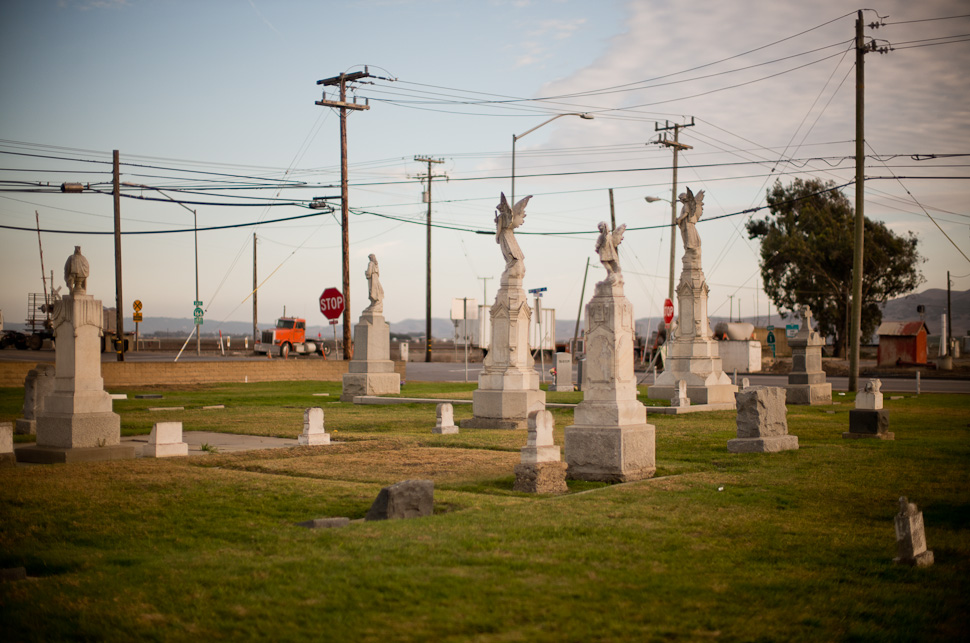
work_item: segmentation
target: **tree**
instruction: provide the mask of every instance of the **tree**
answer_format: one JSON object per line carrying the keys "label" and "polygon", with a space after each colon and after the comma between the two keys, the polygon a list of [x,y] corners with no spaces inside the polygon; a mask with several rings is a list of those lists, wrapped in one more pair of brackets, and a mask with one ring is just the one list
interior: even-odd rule
{"label": "tree", "polygon": [[[854,210],[849,200],[830,182],[797,179],[786,188],[778,180],[766,195],[770,213],[766,218],[748,221],[749,238],[761,240],[761,273],[766,293],[784,317],[802,305],[810,305],[823,337],[835,337],[836,355],[845,357],[849,338],[851,307],[854,230]],[[883,224],[865,218],[861,333],[863,338],[871,337],[882,320],[881,305],[890,299],[911,292],[925,280],[917,267],[924,261],[917,252],[917,236],[910,231],[905,237],[895,234]]]}

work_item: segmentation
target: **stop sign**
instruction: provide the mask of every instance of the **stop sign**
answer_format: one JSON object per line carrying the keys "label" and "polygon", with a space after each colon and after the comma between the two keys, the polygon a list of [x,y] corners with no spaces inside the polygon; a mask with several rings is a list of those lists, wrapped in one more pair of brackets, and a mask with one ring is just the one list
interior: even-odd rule
{"label": "stop sign", "polygon": [[670,298],[666,298],[664,303],[663,314],[663,319],[666,324],[670,324],[674,316],[674,310],[673,303]]}
{"label": "stop sign", "polygon": [[345,307],[344,298],[341,292],[336,288],[331,287],[324,290],[319,299],[321,313],[330,320],[336,320],[343,312]]}

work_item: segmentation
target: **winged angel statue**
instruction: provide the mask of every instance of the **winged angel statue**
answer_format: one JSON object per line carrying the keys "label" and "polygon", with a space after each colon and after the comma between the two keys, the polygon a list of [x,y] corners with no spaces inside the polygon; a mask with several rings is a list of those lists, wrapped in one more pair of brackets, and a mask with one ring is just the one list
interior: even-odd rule
{"label": "winged angel statue", "polygon": [[597,225],[600,232],[595,247],[601,262],[607,270],[607,283],[614,285],[622,283],[622,278],[618,254],[618,247],[622,241],[627,225],[623,224],[610,232],[606,222],[601,222]]}
{"label": "winged angel statue", "polygon": [[681,231],[683,244],[686,252],[691,252],[695,255],[700,255],[701,241],[695,226],[703,214],[703,208],[704,190],[699,191],[695,196],[688,187],[686,192],[679,195],[678,200],[684,204],[680,216],[676,221]]}
{"label": "winged angel statue", "polygon": [[501,280],[506,283],[509,278],[523,278],[525,273],[524,260],[524,255],[514,236],[514,230],[524,222],[526,205],[532,197],[527,195],[511,208],[503,192],[497,209],[497,213],[494,219],[496,226],[496,243],[499,244],[506,262],[506,267]]}

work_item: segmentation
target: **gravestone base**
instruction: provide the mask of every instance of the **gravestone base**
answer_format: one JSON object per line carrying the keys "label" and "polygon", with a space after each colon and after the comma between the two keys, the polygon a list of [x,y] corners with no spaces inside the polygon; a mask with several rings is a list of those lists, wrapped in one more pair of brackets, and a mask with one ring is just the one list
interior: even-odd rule
{"label": "gravestone base", "polygon": [[492,429],[515,430],[528,429],[528,416],[530,412],[545,409],[545,392],[540,390],[488,390],[480,388],[473,392],[473,401],[474,417],[460,421],[461,429]]}
{"label": "gravestone base", "polygon": [[871,439],[894,440],[894,433],[889,431],[889,411],[885,409],[872,410],[868,409],[851,409],[849,413],[849,422],[850,430],[842,434],[843,439]]}
{"label": "gravestone base", "polygon": [[387,361],[392,372],[374,372],[356,373],[352,372],[343,374],[343,385],[340,400],[344,402],[353,402],[353,397],[368,395],[392,395],[400,393],[400,375],[393,371],[393,362]]}
{"label": "gravestone base", "polygon": [[16,420],[15,427],[15,433],[21,435],[36,435],[36,419],[30,419],[20,418]]}
{"label": "gravestone base", "polygon": [[180,443],[158,444],[149,444],[142,448],[142,456],[158,458],[187,456],[189,448],[187,443],[182,442]]}
{"label": "gravestone base", "polygon": [[[120,415],[110,412],[66,413],[43,412],[38,418],[42,434],[38,436],[38,446],[62,448],[77,448],[117,446],[120,442]],[[54,397],[47,399],[49,406]]]}
{"label": "gravestone base", "polygon": [[36,446],[22,447],[16,450],[17,462],[44,464],[90,462],[127,459],[135,458],[136,446],[127,444],[120,444],[111,446],[70,448],[43,446]]}
{"label": "gravestone base", "polygon": [[459,434],[459,427],[455,425],[450,426],[445,426],[437,427],[437,426],[432,429],[432,434],[442,435]]}
{"label": "gravestone base", "polygon": [[625,482],[651,478],[655,473],[655,426],[648,424],[604,428],[574,425],[565,428],[565,453],[568,466],[567,479],[608,482]]}
{"label": "gravestone base", "polygon": [[6,453],[0,453],[0,468],[16,467],[17,460],[14,452],[10,452]]}
{"label": "gravestone base", "polygon": [[727,441],[727,450],[732,453],[771,453],[789,450],[798,450],[798,440],[797,436],[789,435],[775,436],[751,438],[737,438]]}
{"label": "gravestone base", "polygon": [[523,492],[541,494],[563,493],[567,492],[566,477],[567,466],[565,462],[557,461],[550,462],[522,463],[515,466],[515,482],[512,490]]}
{"label": "gravestone base", "polygon": [[822,384],[790,385],[786,388],[786,403],[794,405],[812,405],[829,404],[832,400],[832,390],[830,382]]}
{"label": "gravestone base", "polygon": [[928,550],[910,558],[895,557],[892,561],[896,564],[902,564],[919,567],[930,566],[934,564],[934,556],[933,551]]}

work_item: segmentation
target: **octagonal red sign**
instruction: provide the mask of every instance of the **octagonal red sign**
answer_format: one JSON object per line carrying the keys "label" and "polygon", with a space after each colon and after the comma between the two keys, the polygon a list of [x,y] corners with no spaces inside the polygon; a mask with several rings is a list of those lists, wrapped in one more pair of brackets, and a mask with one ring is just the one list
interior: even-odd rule
{"label": "octagonal red sign", "polygon": [[341,292],[336,288],[331,287],[324,290],[319,299],[321,313],[330,320],[334,320],[340,317],[343,312],[345,307],[344,298]]}

